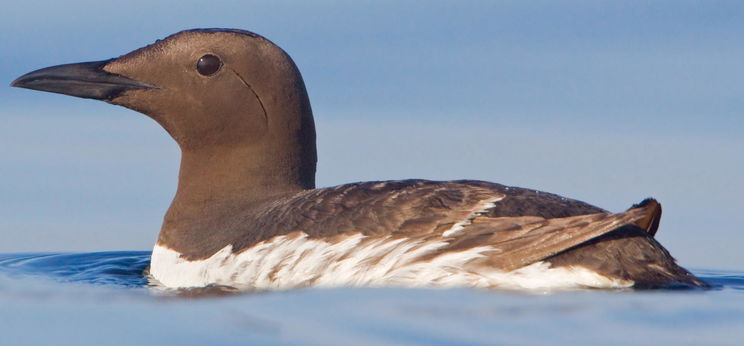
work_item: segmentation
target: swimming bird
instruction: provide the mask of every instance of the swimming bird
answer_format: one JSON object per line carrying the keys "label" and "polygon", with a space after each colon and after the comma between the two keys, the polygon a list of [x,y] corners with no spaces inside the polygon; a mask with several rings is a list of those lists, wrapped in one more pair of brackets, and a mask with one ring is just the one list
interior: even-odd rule
{"label": "swimming bird", "polygon": [[649,198],[621,213],[612,213],[586,203],[545,192],[473,180],[443,181],[411,180],[361,182],[325,188],[315,188],[316,152],[314,120],[306,88],[298,68],[288,54],[266,38],[248,31],[229,29],[197,29],[183,31],[111,60],[53,66],[31,72],[12,82],[13,86],[100,100],[144,113],[162,126],[178,144],[182,153],[177,191],[166,215],[151,258],[150,276],[161,285],[178,288],[220,285],[249,289],[286,289],[299,287],[368,286],[512,288],[516,289],[652,287],[674,284],[705,287],[705,283],[677,264],[666,249],[655,240],[662,209],[657,201]]}

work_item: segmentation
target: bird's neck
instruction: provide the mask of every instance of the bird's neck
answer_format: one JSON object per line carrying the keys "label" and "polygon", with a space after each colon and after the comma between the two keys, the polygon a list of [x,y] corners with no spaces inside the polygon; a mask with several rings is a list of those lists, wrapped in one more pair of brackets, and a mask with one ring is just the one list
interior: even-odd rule
{"label": "bird's neck", "polygon": [[163,229],[184,229],[205,226],[222,227],[221,220],[233,220],[242,215],[248,214],[281,197],[287,196],[314,187],[306,182],[315,178],[302,177],[303,171],[297,167],[299,158],[291,153],[277,153],[256,146],[245,148],[218,148],[207,150],[183,150],[177,192],[164,220]]}

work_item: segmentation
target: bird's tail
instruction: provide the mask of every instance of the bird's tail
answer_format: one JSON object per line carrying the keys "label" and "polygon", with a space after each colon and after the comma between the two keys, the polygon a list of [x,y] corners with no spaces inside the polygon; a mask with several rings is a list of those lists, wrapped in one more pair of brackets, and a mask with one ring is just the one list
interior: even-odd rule
{"label": "bird's tail", "polygon": [[610,276],[635,281],[634,287],[639,288],[668,287],[699,287],[706,288],[710,286],[679,265],[671,255],[654,237],[658,229],[662,210],[660,203],[650,197],[631,207],[626,213],[643,214],[632,222],[559,254],[547,259],[554,266],[560,266],[581,265]]}
{"label": "bird's tail", "polygon": [[658,229],[662,213],[662,208],[659,202],[652,198],[647,198],[628,209],[629,211],[635,209],[645,209],[645,216],[635,222],[635,225],[644,230],[653,237],[656,233]]}

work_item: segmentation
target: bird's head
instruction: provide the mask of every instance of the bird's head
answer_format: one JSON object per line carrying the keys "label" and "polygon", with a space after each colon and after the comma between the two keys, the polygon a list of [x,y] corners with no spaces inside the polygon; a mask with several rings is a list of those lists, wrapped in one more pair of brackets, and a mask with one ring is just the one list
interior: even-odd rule
{"label": "bird's head", "polygon": [[312,171],[313,180],[316,160],[314,123],[308,97],[301,75],[291,58],[280,48],[265,38],[247,31],[227,29],[198,29],[179,32],[155,43],[110,60],[53,66],[28,73],[15,80],[13,86],[101,100],[141,112],[156,120],[178,143],[184,152],[214,151],[250,148],[259,160],[302,161],[296,169]]}

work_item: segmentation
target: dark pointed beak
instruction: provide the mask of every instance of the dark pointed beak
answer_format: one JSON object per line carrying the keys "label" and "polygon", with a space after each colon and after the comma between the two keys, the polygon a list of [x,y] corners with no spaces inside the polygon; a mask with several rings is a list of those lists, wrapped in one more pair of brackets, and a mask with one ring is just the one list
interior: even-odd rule
{"label": "dark pointed beak", "polygon": [[109,101],[117,97],[124,92],[130,90],[155,88],[155,87],[123,76],[107,72],[102,69],[110,60],[62,65],[44,68],[25,74],[12,82],[10,86],[63,94],[85,98]]}

